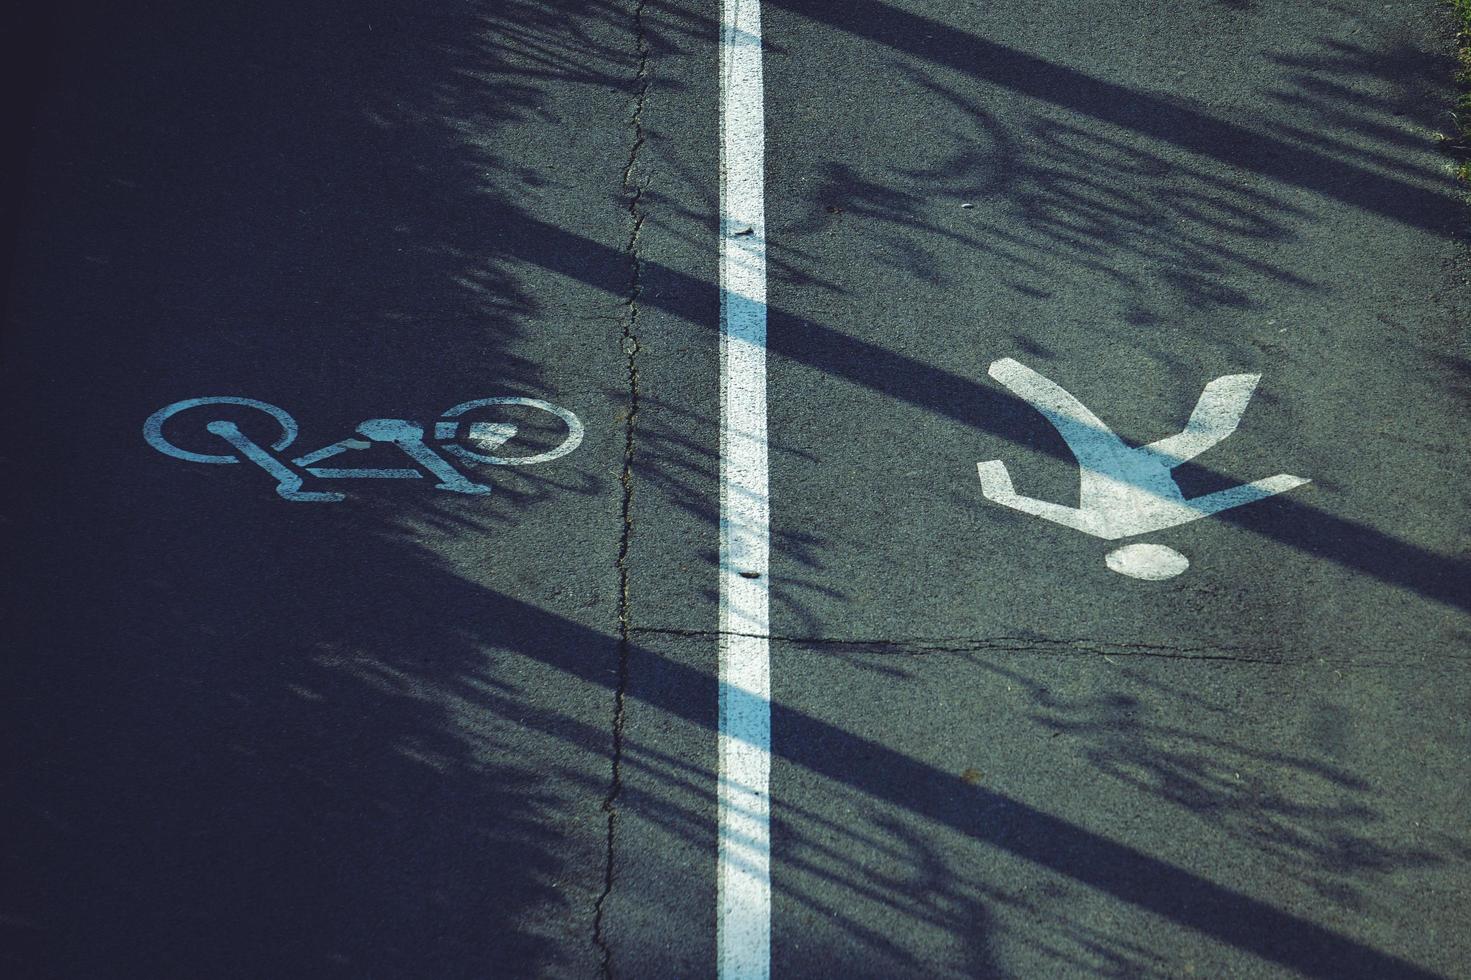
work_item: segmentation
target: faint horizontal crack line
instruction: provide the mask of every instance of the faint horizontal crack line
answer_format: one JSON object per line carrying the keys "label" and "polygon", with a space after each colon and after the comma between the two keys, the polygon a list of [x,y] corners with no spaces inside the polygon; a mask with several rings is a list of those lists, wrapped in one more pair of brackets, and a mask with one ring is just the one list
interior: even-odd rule
{"label": "faint horizontal crack line", "polygon": [[723,635],[764,639],[770,642],[798,646],[840,648],[904,656],[980,653],[1032,653],[1044,655],[1166,659],[1211,662],[1219,661],[1274,666],[1361,668],[1417,668],[1433,664],[1464,665],[1468,662],[1460,658],[1419,658],[1409,662],[1398,660],[1357,660],[1317,657],[1295,660],[1245,648],[1199,647],[1173,647],[1165,645],[1109,643],[1085,639],[1008,636],[977,638],[916,637],[909,638],[861,639],[748,633],[750,632],[650,627],[635,627],[629,631],[636,635],[662,635],[686,638],[716,638]]}

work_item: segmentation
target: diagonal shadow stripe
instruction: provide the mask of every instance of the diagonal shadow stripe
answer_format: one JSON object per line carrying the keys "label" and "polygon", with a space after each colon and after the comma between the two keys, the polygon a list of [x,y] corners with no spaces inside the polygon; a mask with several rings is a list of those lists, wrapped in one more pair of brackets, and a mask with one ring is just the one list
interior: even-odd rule
{"label": "diagonal shadow stripe", "polygon": [[[773,307],[768,310],[768,349],[788,358],[948,418],[979,431],[1022,445],[1002,421],[1033,413],[1031,406],[1002,390],[853,337],[831,327],[801,319]],[[1287,497],[1276,497],[1279,519],[1266,523],[1246,508],[1214,516],[1257,534],[1453,608],[1471,611],[1471,561],[1444,556]],[[611,248],[521,212],[506,210],[501,223],[504,257],[529,262],[584,283],[612,291],[595,270],[619,258]],[[645,282],[659,282],[661,289],[644,288],[638,301],[714,331],[719,300],[716,285],[645,258],[640,265]],[[1071,461],[1072,456],[1059,448],[1027,445],[1028,449]],[[1221,477],[1204,467],[1195,466],[1204,477]]]}
{"label": "diagonal shadow stripe", "polygon": [[[1402,978],[1436,980],[1437,974],[1069,822],[999,792],[957,783],[954,775],[782,704],[772,704],[773,754],[821,776],[1096,889],[1108,895],[1241,950],[1323,980]],[[580,653],[606,645],[606,636],[505,594],[484,593],[456,602],[456,609],[483,609],[482,618],[510,624],[514,636],[494,640],[496,630],[487,630],[487,638],[577,679],[611,690],[618,684],[603,660]],[[635,643],[629,660],[648,682],[635,685],[626,696],[715,733],[718,679]],[[937,792],[937,787],[955,787],[954,793]]]}
{"label": "diagonal shadow stripe", "polygon": [[1459,217],[1459,205],[1450,194],[1431,190],[1220,119],[1178,102],[1108,81],[983,38],[925,16],[904,11],[879,0],[850,0],[841,4],[815,0],[767,0],[771,5],[929,62],[1188,151],[1327,197],[1437,235],[1453,236]]}

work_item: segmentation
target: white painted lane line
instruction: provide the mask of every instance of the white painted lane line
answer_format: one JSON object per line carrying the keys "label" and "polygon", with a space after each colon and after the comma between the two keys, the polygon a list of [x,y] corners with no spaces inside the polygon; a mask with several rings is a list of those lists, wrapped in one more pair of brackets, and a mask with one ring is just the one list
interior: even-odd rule
{"label": "white painted lane line", "polygon": [[770,851],[768,782],[770,763],[769,602],[769,519],[766,404],[766,257],[764,210],[764,141],[762,55],[759,0],[721,0],[721,212],[719,270],[721,293],[721,450],[718,853],[717,973],[721,980],[765,980],[770,974]]}

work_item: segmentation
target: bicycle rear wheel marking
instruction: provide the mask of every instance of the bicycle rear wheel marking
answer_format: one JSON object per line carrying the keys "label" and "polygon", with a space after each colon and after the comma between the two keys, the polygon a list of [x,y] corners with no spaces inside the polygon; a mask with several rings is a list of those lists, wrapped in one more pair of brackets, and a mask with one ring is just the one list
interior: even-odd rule
{"label": "bicycle rear wheel marking", "polygon": [[274,417],[283,429],[283,434],[271,446],[272,450],[279,452],[291,445],[299,435],[299,428],[294,418],[282,408],[254,399],[235,396],[211,396],[178,401],[156,412],[145,421],[143,432],[145,440],[154,448],[165,455],[192,462],[211,464],[231,464],[240,462],[238,456],[196,453],[182,449],[169,442],[162,432],[163,424],[174,415],[191,408],[209,405],[235,405],[258,409]]}

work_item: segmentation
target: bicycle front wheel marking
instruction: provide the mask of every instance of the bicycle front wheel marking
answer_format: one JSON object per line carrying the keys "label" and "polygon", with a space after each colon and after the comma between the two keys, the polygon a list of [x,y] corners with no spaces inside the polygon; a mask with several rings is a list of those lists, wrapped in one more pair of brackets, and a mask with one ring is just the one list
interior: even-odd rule
{"label": "bicycle front wheel marking", "polygon": [[[579,446],[584,436],[584,428],[580,421],[572,412],[540,399],[516,396],[504,396],[466,401],[444,412],[442,418],[457,430],[455,419],[476,408],[498,405],[521,405],[535,408],[556,415],[567,427],[568,433],[563,442],[553,449],[543,453],[522,457],[503,457],[477,453],[462,446],[450,443],[443,446],[445,451],[461,459],[491,465],[517,466],[532,465],[551,461],[571,452]],[[436,434],[445,433],[444,421],[436,425]]]}

